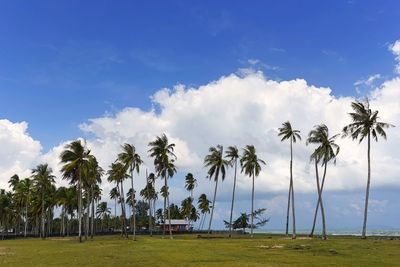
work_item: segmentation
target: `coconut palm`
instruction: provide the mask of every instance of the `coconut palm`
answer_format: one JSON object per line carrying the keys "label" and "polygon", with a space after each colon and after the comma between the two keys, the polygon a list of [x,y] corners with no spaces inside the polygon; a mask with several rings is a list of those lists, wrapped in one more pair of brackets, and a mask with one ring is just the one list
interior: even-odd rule
{"label": "coconut palm", "polygon": [[72,185],[76,185],[78,189],[78,228],[79,242],[82,242],[82,205],[83,207],[82,198],[82,193],[84,169],[85,169],[88,163],[88,158],[90,153],[81,142],[79,139],[70,143],[65,146],[63,151],[60,156],[61,163],[64,164],[61,169],[62,174],[64,179],[68,179]]}
{"label": "coconut palm", "polygon": [[53,169],[49,168],[48,164],[41,164],[36,167],[36,168],[32,170],[32,176],[35,188],[40,195],[41,197],[41,231],[40,233],[43,240],[45,237],[45,199],[46,193],[50,190],[51,186],[55,183],[55,177],[56,176],[52,175],[52,170]]}
{"label": "coconut palm", "polygon": [[111,211],[109,207],[108,209],[107,202],[102,202],[97,205],[96,214],[98,219],[99,218],[101,221],[101,229],[103,232],[103,223],[108,217],[111,213]]}
{"label": "coconut palm", "polygon": [[230,215],[229,228],[229,237],[231,237],[232,231],[232,225],[233,213],[235,194],[236,185],[237,169],[237,162],[239,158],[239,152],[237,147],[235,146],[229,146],[226,152],[225,153],[225,159],[226,157],[228,161],[231,166],[234,166],[234,176],[233,187],[232,198]]}
{"label": "coconut palm", "polygon": [[[192,173],[188,173],[185,177],[185,187],[190,193],[190,197],[192,201],[190,202],[193,202],[193,191],[194,189],[197,185],[197,181],[194,177]],[[189,228],[190,230],[191,221],[189,217],[191,216],[188,216]]]}
{"label": "coconut palm", "polygon": [[[176,158],[174,151],[175,144],[169,142],[167,137],[164,133],[160,136],[157,136],[155,140],[149,143],[149,156],[154,158],[154,164],[157,175],[163,178],[165,183],[164,185],[167,191],[168,189],[168,179],[172,177],[176,172],[176,168],[174,162]],[[172,239],[171,220],[169,205],[169,193],[166,196],[166,204],[168,208],[168,212],[169,228],[170,239]],[[165,235],[165,226],[163,235]],[[164,209],[165,211],[165,204]]]}
{"label": "coconut palm", "polygon": [[279,131],[278,136],[280,136],[282,141],[286,140],[290,140],[290,180],[289,184],[288,203],[287,207],[286,228],[286,235],[288,235],[289,221],[289,214],[290,204],[292,201],[292,211],[293,225],[293,229],[292,238],[294,239],[296,238],[296,234],[295,211],[294,192],[293,173],[292,169],[293,163],[293,143],[296,143],[297,140],[301,140],[300,131],[292,128],[291,124],[288,120],[287,122],[283,123],[281,128],[279,128]]}
{"label": "coconut palm", "polygon": [[124,197],[123,182],[128,176],[126,172],[126,168],[124,164],[120,162],[115,162],[110,165],[110,168],[107,172],[108,178],[106,179],[110,182],[115,182],[117,187],[119,187],[120,185],[119,192],[119,201],[121,205],[121,209],[122,225],[123,229],[121,234],[127,238],[128,236],[126,227],[127,227],[126,223],[125,202]]}
{"label": "coconut palm", "polygon": [[160,192],[162,198],[163,196],[164,201],[163,210],[163,235],[165,235],[166,223],[166,213],[167,215],[166,206],[166,201],[169,194],[168,188],[165,185],[161,187]]}
{"label": "coconut palm", "polygon": [[[315,150],[311,156],[311,160],[315,161],[317,187],[318,195],[318,199],[316,209],[314,215],[313,226],[311,231],[310,236],[313,236],[314,231],[315,227],[317,214],[320,205],[321,208],[322,219],[323,225],[323,229],[322,238],[326,240],[326,231],[325,214],[322,201],[322,194],[324,186],[326,176],[327,172],[327,164],[333,160],[336,164],[336,158],[339,152],[340,148],[335,142],[335,140],[339,135],[335,135],[329,138],[329,130],[327,126],[323,124],[314,127],[314,129],[310,131],[307,141],[307,144],[315,144],[319,146]],[[324,169],[322,183],[320,184],[318,172],[318,163],[320,163]]]}
{"label": "coconut palm", "polygon": [[216,197],[219,178],[219,174],[221,173],[221,178],[223,182],[224,178],[225,180],[226,168],[228,165],[228,161],[223,158],[223,148],[220,144],[215,147],[210,147],[209,150],[210,153],[205,157],[204,162],[204,167],[209,168],[207,174],[208,172],[208,178],[211,180],[214,176],[215,187],[214,191],[213,204],[210,217],[208,229],[208,234],[211,234],[211,227],[213,216],[216,201]]}
{"label": "coconut palm", "polygon": [[366,237],[367,218],[368,208],[369,193],[370,187],[371,173],[370,144],[371,140],[371,136],[377,143],[378,139],[378,136],[382,137],[386,140],[387,137],[384,129],[387,129],[395,126],[390,124],[379,121],[378,111],[371,111],[368,99],[366,99],[365,103],[357,102],[353,102],[351,105],[353,112],[349,114],[353,122],[343,128],[344,136],[350,136],[354,140],[358,140],[360,144],[366,137],[367,141],[367,153],[368,171],[365,204],[362,237],[364,240]]}
{"label": "coconut palm", "polygon": [[248,176],[252,178],[252,197],[251,218],[251,237],[253,237],[253,233],[254,207],[254,181],[256,176],[257,178],[261,170],[261,165],[265,165],[264,161],[258,158],[255,147],[252,145],[247,145],[243,150],[243,154],[241,159],[240,161],[242,169],[241,172]]}
{"label": "coconut palm", "polygon": [[28,209],[31,201],[31,197],[33,186],[33,180],[29,179],[30,178],[26,178],[24,179],[19,181],[17,185],[15,187],[15,192],[14,199],[18,202],[20,207],[24,209],[24,218],[25,222],[24,227],[24,236],[25,238],[27,234],[28,220]]}
{"label": "coconut palm", "polygon": [[155,174],[154,173],[150,173],[148,176],[148,179],[150,183],[151,183],[154,190],[153,192],[154,194],[152,195],[153,207],[153,216],[156,217],[156,200],[158,199],[158,195],[156,191],[155,182],[157,178]]}
{"label": "coconut palm", "polygon": [[[136,149],[133,145],[125,143],[122,147],[123,151],[119,154],[118,155],[118,160],[125,165],[125,166],[129,171],[129,172],[131,179],[131,186],[132,192],[134,189],[134,183],[133,172],[136,171],[138,175],[139,173],[140,169],[140,165],[143,163],[140,156],[136,153]],[[135,206],[136,205],[132,204],[133,232],[133,240],[136,240],[136,225]],[[132,199],[132,203],[134,203],[134,199]]]}
{"label": "coconut palm", "polygon": [[117,202],[120,197],[118,186],[117,186],[111,189],[109,195],[111,197],[109,198],[114,200],[114,215],[115,223],[114,228],[118,227],[117,226],[116,224],[117,222],[117,218],[116,214],[117,206]]}
{"label": "coconut palm", "polygon": [[152,209],[151,204],[152,199],[154,198],[155,190],[153,187],[153,185],[149,179],[147,179],[147,183],[145,187],[140,191],[140,196],[142,196],[143,200],[146,200],[148,204],[149,208],[149,212],[148,217],[149,218],[148,227],[150,235],[152,236],[152,232],[151,221],[152,214],[151,209]]}
{"label": "coconut palm", "polygon": [[208,213],[210,213],[210,205],[211,201],[207,199],[207,198],[206,194],[201,194],[198,200],[198,207],[200,210],[202,215],[201,218],[199,225],[199,229],[200,231],[203,227],[204,222]]}

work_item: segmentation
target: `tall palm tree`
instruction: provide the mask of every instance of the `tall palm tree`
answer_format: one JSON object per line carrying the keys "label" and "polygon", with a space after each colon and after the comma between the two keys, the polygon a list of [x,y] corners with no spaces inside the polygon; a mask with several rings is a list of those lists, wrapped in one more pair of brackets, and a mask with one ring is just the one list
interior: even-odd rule
{"label": "tall palm tree", "polygon": [[166,216],[167,218],[166,203],[167,197],[169,196],[169,192],[168,187],[166,187],[165,185],[161,187],[160,192],[162,198],[163,196],[164,201],[163,210],[163,228],[163,235],[165,235],[166,227]]}
{"label": "tall palm tree", "polygon": [[[136,171],[138,175],[139,174],[140,168],[140,166],[143,162],[140,156],[136,153],[136,149],[133,145],[126,143],[122,146],[123,152],[122,151],[119,155],[118,153],[118,160],[125,165],[125,166],[129,171],[129,172],[131,179],[131,188],[133,192],[134,190],[134,183],[133,172]],[[134,200],[132,197],[132,201],[133,233],[133,240],[136,240],[136,218]]]}
{"label": "tall palm tree", "polygon": [[154,190],[154,194],[152,195],[153,207],[153,213],[154,219],[156,216],[156,200],[158,199],[158,195],[156,191],[155,182],[157,178],[155,174],[154,173],[150,173],[148,176],[148,179],[150,183],[151,183]]}
{"label": "tall palm tree", "polygon": [[289,213],[291,198],[292,200],[292,211],[293,225],[293,229],[292,238],[294,239],[296,238],[296,234],[295,211],[294,192],[293,173],[292,169],[293,163],[293,143],[296,143],[297,139],[301,141],[300,131],[292,128],[291,124],[288,120],[287,122],[283,123],[281,128],[279,128],[279,131],[278,136],[282,137],[281,140],[282,141],[290,139],[290,181],[289,186],[288,201],[286,223],[286,235],[288,235],[289,219]]}
{"label": "tall palm tree", "polygon": [[123,186],[123,182],[128,176],[126,172],[126,168],[124,164],[120,162],[116,162],[111,164],[110,168],[107,172],[108,178],[106,179],[110,182],[115,182],[117,187],[120,186],[119,191],[120,189],[119,194],[118,194],[120,198],[119,201],[121,205],[121,209],[122,225],[123,229],[121,234],[127,238],[128,236],[126,226],[127,228],[126,221],[125,204]]}
{"label": "tall palm tree", "polygon": [[117,225],[117,218],[116,214],[117,208],[117,202],[120,197],[119,190],[118,191],[118,186],[117,186],[111,189],[109,195],[111,197],[109,198],[114,200],[114,218],[115,222],[114,229],[116,229]]}
{"label": "tall palm tree", "polygon": [[208,178],[211,180],[214,176],[215,186],[214,193],[213,202],[210,219],[209,222],[208,230],[208,234],[211,234],[211,227],[213,216],[216,200],[217,189],[218,185],[219,175],[221,172],[221,176],[222,182],[225,178],[226,171],[226,167],[228,166],[228,161],[223,158],[223,148],[220,144],[215,147],[210,147],[209,150],[209,154],[205,156],[204,163],[204,167],[209,168],[207,174],[208,172]]}
{"label": "tall palm tree", "polygon": [[[174,154],[174,150],[175,144],[169,142],[167,137],[164,133],[160,136],[157,136],[155,140],[149,143],[149,156],[154,158],[154,164],[157,175],[163,178],[165,183],[164,185],[167,191],[168,189],[168,184],[167,180],[173,176],[176,172],[176,168],[174,162],[176,159],[176,155]],[[169,228],[170,239],[172,239],[171,218],[170,214],[169,201],[169,193],[166,196],[166,204],[168,208],[168,212]],[[165,229],[164,232],[165,235]]]}
{"label": "tall palm tree", "polygon": [[90,153],[81,142],[80,140],[76,140],[66,145],[60,156],[61,163],[64,164],[61,169],[62,174],[64,179],[68,179],[72,185],[76,185],[78,189],[78,228],[79,242],[82,242],[82,205],[83,207],[82,198],[82,191],[84,175],[84,170],[88,163],[88,158]]}
{"label": "tall palm tree", "polygon": [[[190,193],[191,203],[192,205],[193,199],[193,193],[194,189],[197,185],[197,181],[195,177],[194,177],[192,173],[188,173],[185,177],[185,187]],[[189,227],[190,230],[191,221],[189,215],[188,219]]]}
{"label": "tall palm tree", "polygon": [[252,197],[251,218],[251,237],[253,237],[253,231],[254,223],[253,225],[254,215],[254,181],[256,176],[257,178],[261,170],[261,165],[265,165],[265,162],[261,159],[258,158],[255,147],[252,145],[247,145],[243,150],[243,154],[241,159],[240,161],[242,168],[241,172],[248,176],[252,178]]}
{"label": "tall palm tree", "polygon": [[20,203],[20,205],[24,210],[24,218],[25,222],[24,227],[24,236],[25,238],[27,234],[28,220],[28,211],[29,205],[31,201],[31,197],[33,185],[33,180],[29,179],[30,178],[26,178],[24,179],[19,181],[15,188],[15,194],[14,198]]}
{"label": "tall palm tree", "polygon": [[211,201],[207,199],[207,198],[206,194],[202,194],[199,196],[198,203],[198,208],[200,209],[202,216],[201,221],[200,219],[199,229],[200,231],[203,227],[203,225],[206,218],[207,213],[210,213],[210,205]]}
{"label": "tall palm tree", "polygon": [[[327,164],[333,160],[336,164],[336,158],[339,152],[340,148],[335,142],[335,140],[339,135],[335,135],[329,138],[329,130],[327,126],[323,124],[314,127],[314,129],[310,131],[307,141],[307,144],[315,144],[319,146],[315,150],[311,156],[311,160],[315,161],[317,187],[318,195],[318,199],[316,209],[314,215],[313,226],[311,231],[310,236],[313,236],[314,231],[315,227],[317,214],[318,212],[319,206],[321,206],[321,212],[322,216],[323,228],[322,238],[326,240],[326,231],[325,214],[322,201],[322,194],[324,186],[327,170]],[[318,165],[320,162],[324,169],[322,181],[321,186],[319,182]]]}
{"label": "tall palm tree", "polygon": [[239,158],[239,152],[237,147],[235,146],[229,146],[226,152],[224,153],[226,154],[225,156],[231,166],[234,166],[234,176],[233,187],[232,198],[230,215],[229,228],[229,237],[231,237],[232,231],[233,210],[234,206],[235,192],[236,187],[237,167],[237,162]]}
{"label": "tall palm tree", "polygon": [[45,237],[45,199],[46,193],[50,190],[51,186],[55,183],[55,177],[56,176],[52,175],[52,170],[53,169],[49,168],[48,164],[41,164],[36,167],[36,168],[32,170],[32,176],[34,183],[34,185],[36,188],[41,197],[41,231],[40,233],[43,240]]}
{"label": "tall palm tree", "polygon": [[371,136],[377,143],[378,139],[378,135],[382,137],[386,140],[387,137],[384,129],[387,129],[395,126],[384,122],[379,122],[378,111],[372,111],[370,107],[368,99],[366,99],[365,103],[357,102],[353,102],[351,105],[353,112],[349,114],[352,120],[352,123],[344,127],[343,130],[344,136],[350,136],[354,140],[358,140],[360,144],[367,137],[367,153],[368,169],[367,184],[365,201],[364,218],[363,223],[362,238],[366,239],[367,216],[368,210],[368,205],[370,185],[371,175],[371,169],[370,148]]}

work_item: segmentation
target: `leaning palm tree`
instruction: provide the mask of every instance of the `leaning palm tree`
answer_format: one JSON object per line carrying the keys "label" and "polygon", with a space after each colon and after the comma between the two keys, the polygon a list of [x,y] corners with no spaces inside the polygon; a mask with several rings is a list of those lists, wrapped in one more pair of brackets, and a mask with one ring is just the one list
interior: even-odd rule
{"label": "leaning palm tree", "polygon": [[62,174],[64,179],[68,179],[72,185],[76,185],[78,189],[78,228],[79,242],[82,242],[82,191],[84,170],[88,164],[88,158],[90,153],[81,142],[79,139],[70,143],[65,146],[63,151],[60,156],[61,163],[64,164],[61,169]]}
{"label": "leaning palm tree", "polygon": [[378,111],[371,111],[368,99],[366,99],[365,103],[357,102],[353,102],[351,106],[354,112],[350,113],[349,114],[353,122],[343,128],[343,136],[350,136],[354,140],[358,140],[360,144],[367,137],[367,153],[368,169],[367,184],[365,201],[364,218],[363,223],[362,238],[366,240],[367,213],[368,211],[368,205],[370,185],[371,175],[371,167],[370,150],[371,134],[373,139],[377,142],[378,140],[378,136],[384,137],[385,141],[387,137],[384,129],[386,129],[395,126],[390,124],[378,121],[379,119],[378,115]]}
{"label": "leaning palm tree", "polygon": [[52,170],[53,169],[49,168],[48,164],[41,164],[36,167],[36,168],[32,170],[32,176],[34,183],[34,185],[38,193],[40,194],[41,198],[41,230],[40,234],[43,239],[45,238],[45,200],[46,194],[50,189],[53,184],[54,186],[55,180],[54,181],[55,177],[56,176],[52,175]]}
{"label": "leaning palm tree", "polygon": [[206,155],[205,159],[204,160],[204,167],[205,167],[209,168],[207,174],[208,172],[208,178],[211,180],[214,176],[215,187],[214,191],[213,204],[210,217],[208,229],[208,234],[211,234],[211,227],[213,216],[216,201],[216,197],[219,178],[219,174],[221,173],[221,178],[223,182],[224,178],[225,180],[226,168],[228,165],[228,161],[223,158],[223,148],[220,144],[215,147],[210,147],[209,150],[210,154]]}
{"label": "leaning palm tree", "polygon": [[[118,160],[125,165],[125,166],[129,171],[129,172],[131,179],[131,188],[133,192],[134,190],[134,183],[133,172],[136,171],[138,175],[139,174],[140,168],[140,166],[143,162],[140,156],[136,153],[136,149],[133,145],[125,143],[122,147],[123,151],[119,154],[118,155]],[[135,211],[134,198],[132,198],[132,204],[131,202],[132,207],[133,229],[133,240],[136,240],[136,216]]]}
{"label": "leaning palm tree", "polygon": [[[340,148],[335,142],[335,140],[339,135],[335,135],[329,138],[329,130],[327,126],[323,124],[314,127],[314,129],[310,131],[306,144],[315,144],[319,146],[315,150],[311,156],[311,160],[315,162],[318,197],[317,205],[315,210],[313,224],[310,236],[314,236],[313,235],[315,229],[316,219],[319,207],[321,207],[322,220],[323,224],[323,229],[322,238],[326,240],[326,231],[325,214],[322,201],[322,194],[325,182],[326,175],[327,171],[327,165],[332,159],[335,165],[336,161],[336,158],[339,152]],[[318,163],[321,163],[322,167],[324,167],[322,182],[320,185],[319,181],[318,168]]]}
{"label": "leaning palm tree", "polygon": [[[164,185],[166,190],[168,191],[168,179],[172,177],[176,172],[176,168],[174,162],[176,159],[176,155],[174,154],[174,150],[175,144],[170,143],[166,135],[162,134],[161,136],[157,136],[155,140],[149,143],[150,150],[148,150],[149,156],[154,158],[154,164],[157,175],[164,179]],[[166,197],[166,201],[164,201],[164,211],[167,204],[168,209],[169,231],[170,239],[173,239],[172,235],[170,210],[169,199],[169,195],[167,191]],[[164,236],[165,234],[165,221],[164,223]]]}
{"label": "leaning palm tree", "polygon": [[290,203],[292,199],[292,211],[293,225],[293,229],[292,238],[295,239],[296,237],[296,233],[295,212],[294,191],[293,174],[292,170],[293,160],[293,148],[292,150],[293,143],[296,143],[297,139],[301,141],[300,131],[292,128],[291,124],[288,120],[287,122],[283,123],[281,128],[279,128],[279,131],[278,136],[282,137],[281,141],[288,140],[289,138],[290,142],[290,178],[288,198],[287,212],[286,221],[286,235],[288,235],[289,223],[289,217]]}
{"label": "leaning palm tree", "polygon": [[254,226],[253,222],[254,218],[254,181],[256,176],[257,178],[261,170],[261,165],[265,165],[266,163],[262,160],[258,158],[255,147],[252,145],[248,145],[244,148],[242,157],[240,161],[242,168],[241,172],[248,176],[252,178],[252,197],[251,218],[251,237],[253,237],[253,230]]}
{"label": "leaning palm tree", "polygon": [[233,210],[234,206],[235,192],[236,187],[237,167],[237,162],[239,158],[239,152],[237,147],[235,146],[229,146],[226,152],[224,153],[226,154],[225,156],[228,160],[229,164],[232,166],[234,166],[234,176],[233,187],[232,198],[230,215],[229,228],[229,237],[231,237],[232,231]]}

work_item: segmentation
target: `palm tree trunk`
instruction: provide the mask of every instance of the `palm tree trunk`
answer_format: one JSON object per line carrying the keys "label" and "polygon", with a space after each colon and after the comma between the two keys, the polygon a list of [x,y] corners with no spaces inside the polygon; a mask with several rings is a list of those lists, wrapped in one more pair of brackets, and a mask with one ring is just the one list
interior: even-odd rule
{"label": "palm tree trunk", "polygon": [[229,231],[229,237],[231,237],[232,231],[232,221],[234,204],[235,194],[236,183],[237,171],[237,159],[235,159],[235,163],[234,178],[233,189],[232,196],[231,209],[230,214]]}
{"label": "palm tree trunk", "polygon": [[251,236],[253,239],[253,233],[254,223],[253,225],[254,219],[254,181],[255,179],[254,174],[253,172],[252,183],[252,199],[251,216]]}
{"label": "palm tree trunk", "polygon": [[45,237],[45,218],[44,201],[44,194],[42,191],[42,205],[41,222],[41,236],[43,240]]}
{"label": "palm tree trunk", "polygon": [[[314,234],[316,223],[317,216],[320,205],[320,201],[318,197],[316,208],[314,214],[313,224],[311,232],[309,236],[312,237]],[[325,179],[327,171],[326,164],[325,165],[324,172],[321,185],[321,196],[323,191],[325,180]]]}
{"label": "palm tree trunk", "polygon": [[[165,195],[164,200],[163,218],[163,238],[165,237],[166,227],[166,201],[167,195]],[[164,179],[165,181],[165,185],[164,183],[165,189],[166,190],[167,190],[166,187],[167,189],[166,184],[167,184],[165,179]],[[166,191],[165,193],[167,193]]]}
{"label": "palm tree trunk", "polygon": [[117,227],[117,218],[116,214],[117,204],[117,199],[115,199],[114,203],[115,201],[114,208],[114,232]]}
{"label": "palm tree trunk", "polygon": [[170,212],[169,195],[169,190],[167,184],[168,175],[166,175],[165,180],[165,182],[167,190],[167,208],[168,212],[169,228],[169,233],[171,241],[173,239],[171,225],[171,216]]}
{"label": "palm tree trunk", "polygon": [[292,239],[296,239],[296,231],[295,214],[295,209],[294,192],[294,188],[292,164],[293,166],[293,160],[292,145],[293,141],[291,138],[290,145],[291,154],[290,167],[290,178],[291,190],[292,208],[292,214],[293,228]]}
{"label": "palm tree trunk", "polygon": [[135,200],[134,182],[133,179],[133,169],[132,164],[130,169],[131,181],[131,188],[132,192],[131,201],[132,208],[133,226],[133,240],[136,241],[136,217]]}
{"label": "palm tree trunk", "polygon": [[147,169],[146,170],[146,180],[147,186],[146,184],[147,191],[146,189],[147,193],[147,197],[149,206],[149,228],[150,236],[152,236],[151,219],[151,199],[149,193],[148,187],[149,183]]}
{"label": "palm tree trunk", "polygon": [[78,218],[78,230],[79,242],[82,242],[82,191],[81,180],[81,176],[79,173],[78,182]]}
{"label": "palm tree trunk", "polygon": [[[153,204],[153,213],[155,219],[156,217],[156,200],[154,195]],[[153,184],[153,188],[156,188],[154,186]],[[153,227],[155,230],[154,224]]]}
{"label": "palm tree trunk", "polygon": [[89,192],[87,195],[86,207],[87,205],[86,210],[86,225],[85,229],[86,227],[85,234],[85,240],[87,240],[89,235],[89,229],[90,221],[89,223],[90,215],[90,201]]}
{"label": "palm tree trunk", "polygon": [[208,234],[211,234],[211,227],[212,221],[215,205],[216,199],[216,195],[217,191],[218,183],[219,167],[216,171],[215,178],[215,187],[213,199],[213,204],[211,213],[210,217],[208,230]]}
{"label": "palm tree trunk", "polygon": [[292,184],[290,179],[290,182],[288,194],[288,203],[287,208],[286,225],[286,229],[285,233],[287,237],[288,236],[289,230],[289,220],[290,206],[291,196],[291,192]]}
{"label": "palm tree trunk", "polygon": [[94,225],[95,215],[94,198],[93,186],[92,185],[91,196],[92,203],[91,220],[91,239],[93,239],[94,235]]}
{"label": "palm tree trunk", "polygon": [[322,220],[322,239],[325,240],[326,240],[326,232],[325,221],[325,217],[323,203],[322,198],[321,189],[319,181],[318,170],[318,164],[316,159],[315,161],[316,177],[317,187],[318,195],[321,208]]}
{"label": "palm tree trunk", "polygon": [[25,239],[27,235],[28,217],[28,200],[25,206],[25,219],[24,234]]}
{"label": "palm tree trunk", "polygon": [[362,235],[362,239],[366,239],[366,233],[367,221],[368,207],[369,193],[370,187],[371,173],[371,169],[370,150],[370,131],[368,134],[368,149],[367,153],[368,163],[368,172],[367,185],[365,201],[364,217]]}
{"label": "palm tree trunk", "polygon": [[120,184],[121,188],[121,192],[120,194],[121,198],[121,202],[122,218],[122,227],[123,225],[122,235],[125,235],[126,239],[128,237],[126,229],[126,218],[125,207],[124,192],[123,188],[123,184],[122,180]]}

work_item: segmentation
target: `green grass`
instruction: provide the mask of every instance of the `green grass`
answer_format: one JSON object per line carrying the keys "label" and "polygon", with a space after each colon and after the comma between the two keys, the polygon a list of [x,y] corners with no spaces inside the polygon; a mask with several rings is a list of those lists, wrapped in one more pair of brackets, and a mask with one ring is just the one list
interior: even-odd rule
{"label": "green grass", "polygon": [[318,239],[302,239],[292,240],[279,236],[257,235],[252,240],[247,236],[235,237],[231,239],[226,238],[198,239],[196,235],[185,235],[183,236],[175,236],[174,240],[163,239],[159,236],[152,237],[144,236],[138,236],[138,241],[126,240],[118,236],[102,237],[97,237],[92,241],[78,243],[75,238],[56,238],[44,240],[36,239],[0,241],[0,266],[152,266],[290,266],[400,266],[400,240],[381,240],[377,238],[371,238],[364,240],[352,237],[331,237],[326,242]]}

